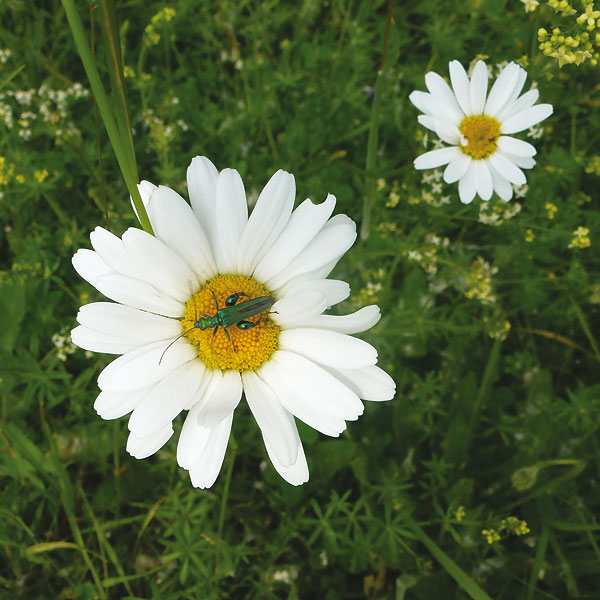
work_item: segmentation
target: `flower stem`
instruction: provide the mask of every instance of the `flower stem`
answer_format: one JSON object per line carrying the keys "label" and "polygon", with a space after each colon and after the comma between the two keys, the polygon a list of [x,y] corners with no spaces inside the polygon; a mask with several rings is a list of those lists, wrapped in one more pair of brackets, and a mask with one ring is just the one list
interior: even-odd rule
{"label": "flower stem", "polygon": [[153,234],[152,227],[137,188],[138,179],[135,164],[135,156],[124,132],[119,131],[112,112],[110,102],[102,84],[95,61],[90,49],[85,31],[78,12],[73,0],[61,0],[75,41],[76,47],[83,64],[110,141],[116,156],[121,172],[138,213],[141,225],[146,232]]}
{"label": "flower stem", "polygon": [[215,552],[215,574],[219,580],[218,572],[219,572],[222,536],[225,514],[231,479],[235,458],[237,451],[237,444],[233,435],[231,432],[230,437],[230,454],[228,462],[223,494],[221,501],[218,523],[217,538]]}
{"label": "flower stem", "polygon": [[383,77],[384,77],[392,16],[393,0],[388,0],[388,7],[381,65],[377,75],[374,91],[374,97],[371,112],[370,124],[367,143],[366,170],[366,192],[363,204],[363,210],[360,236],[362,240],[366,240],[369,235],[370,222],[372,209],[375,203],[376,181],[375,173],[377,158],[379,117]]}

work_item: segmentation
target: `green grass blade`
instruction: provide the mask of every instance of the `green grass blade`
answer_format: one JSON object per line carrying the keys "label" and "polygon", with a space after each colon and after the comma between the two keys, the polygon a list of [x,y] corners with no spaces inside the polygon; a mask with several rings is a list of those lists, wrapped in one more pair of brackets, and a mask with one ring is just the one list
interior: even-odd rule
{"label": "green grass blade", "polygon": [[120,134],[112,114],[111,105],[103,86],[92,54],[88,43],[86,34],[77,9],[73,0],[62,0],[62,1],[78,52],[82,61],[102,118],[124,179],[137,211],[143,229],[149,233],[154,233],[137,187],[137,175],[130,165],[128,145]]}
{"label": "green grass blade", "polygon": [[427,536],[417,524],[412,526],[412,530],[415,535],[423,544],[446,571],[473,600],[492,600],[488,594],[470,577],[436,544]]}

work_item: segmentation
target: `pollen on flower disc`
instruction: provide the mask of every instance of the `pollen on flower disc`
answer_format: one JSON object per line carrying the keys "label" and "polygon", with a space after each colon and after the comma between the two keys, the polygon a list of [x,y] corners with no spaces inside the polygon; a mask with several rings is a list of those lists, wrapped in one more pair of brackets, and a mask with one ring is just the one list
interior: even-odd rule
{"label": "pollen on flower disc", "polygon": [[212,327],[202,330],[194,324],[204,315],[215,316],[218,310],[226,307],[226,299],[232,295],[242,293],[248,296],[240,296],[236,306],[250,299],[271,295],[269,291],[251,277],[236,275],[218,275],[211,279],[187,302],[185,315],[181,322],[185,335],[197,348],[199,357],[210,369],[246,371],[255,370],[267,360],[278,347],[279,328],[268,316],[268,309],[258,314],[245,319],[259,324],[249,329],[241,330],[234,324],[227,328],[228,338],[223,326]]}
{"label": "pollen on flower disc", "polygon": [[461,144],[460,148],[463,153],[477,160],[484,159],[491,155],[496,151],[497,145],[497,140],[500,135],[500,123],[495,119],[486,115],[466,116],[459,125],[459,131],[466,140],[467,144]]}

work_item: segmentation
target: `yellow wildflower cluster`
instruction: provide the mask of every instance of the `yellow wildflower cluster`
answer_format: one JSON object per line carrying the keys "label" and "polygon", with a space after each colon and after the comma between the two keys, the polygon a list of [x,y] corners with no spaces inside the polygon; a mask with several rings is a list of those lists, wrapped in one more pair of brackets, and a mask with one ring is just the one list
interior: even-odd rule
{"label": "yellow wildflower cluster", "polygon": [[535,237],[535,233],[531,229],[527,229],[524,237],[525,241],[526,242],[530,243],[534,241]]}
{"label": "yellow wildflower cluster", "polygon": [[489,545],[501,539],[500,535],[496,530],[492,529],[484,529],[483,528],[482,533],[486,538]]}
{"label": "yellow wildflower cluster", "polygon": [[580,226],[574,231],[572,235],[572,239],[568,246],[570,248],[586,248],[591,246],[591,242],[589,236],[590,231],[589,228]]}
{"label": "yellow wildflower cluster", "polygon": [[146,40],[151,45],[156,45],[160,39],[160,35],[157,30],[166,23],[172,20],[176,13],[175,9],[171,7],[165,7],[153,16],[149,25],[146,26],[145,31]]}
{"label": "yellow wildflower cluster", "polygon": [[482,320],[486,334],[492,339],[498,339],[503,341],[507,338],[511,328],[511,323],[503,315],[500,310],[496,310],[492,316],[484,316]]}
{"label": "yellow wildflower cluster", "polygon": [[10,181],[14,173],[14,165],[6,162],[5,157],[0,156],[0,185],[7,185]]}
{"label": "yellow wildflower cluster", "polygon": [[551,220],[554,219],[555,213],[556,213],[558,209],[553,203],[549,202],[548,201],[545,205],[546,215],[547,213],[547,218]]}
{"label": "yellow wildflower cluster", "polygon": [[463,506],[459,506],[455,512],[454,515],[457,521],[459,521],[459,522],[463,519],[466,514],[466,512]]}
{"label": "yellow wildflower cluster", "polygon": [[483,529],[482,533],[485,537],[488,543],[491,544],[501,539],[503,534],[506,536],[511,535],[515,535],[519,536],[524,535],[530,532],[526,522],[515,517],[510,516],[505,519],[502,519],[498,528],[496,529]]}
{"label": "yellow wildflower cluster", "polygon": [[497,301],[493,293],[492,278],[498,271],[497,267],[493,267],[479,255],[476,261],[471,264],[466,278],[466,284],[467,288],[464,293],[466,297],[470,299],[474,298],[485,304],[493,304]]}
{"label": "yellow wildflower cluster", "polygon": [[585,168],[585,172],[591,174],[600,175],[600,155],[593,155],[590,159],[586,167]]}
{"label": "yellow wildflower cluster", "polygon": [[[600,17],[600,10],[594,10],[594,0],[581,0],[583,11],[566,27],[566,31],[558,27],[554,27],[550,34],[544,27],[538,30],[539,47],[543,54],[556,59],[560,67],[566,64],[574,64],[579,65],[589,58],[591,65],[597,65],[600,58],[600,33],[596,32],[592,34],[597,28],[597,21]],[[549,0],[547,4],[562,16],[573,18],[577,11],[568,0]]]}
{"label": "yellow wildflower cluster", "polygon": [[567,0],[549,0],[548,4],[554,11],[563,15],[564,16],[569,16],[576,13],[576,11],[570,4]]}
{"label": "yellow wildflower cluster", "polygon": [[386,276],[385,270],[381,268],[374,270],[369,270],[364,273],[363,276],[367,281],[366,286],[360,289],[357,296],[351,299],[358,305],[363,305],[367,303],[373,303],[379,301],[379,294],[383,289],[383,281]]}
{"label": "yellow wildflower cluster", "polygon": [[381,237],[386,238],[388,233],[397,233],[398,229],[397,224],[393,222],[381,222],[377,225],[376,230],[382,234]]}
{"label": "yellow wildflower cluster", "polygon": [[593,284],[590,288],[589,292],[590,290],[589,302],[593,304],[600,304],[600,284]]}
{"label": "yellow wildflower cluster", "polygon": [[[20,173],[15,174],[15,165],[6,161],[6,157],[0,156],[0,185],[7,185],[12,181],[21,184],[25,183],[27,181],[27,177]],[[47,169],[33,170],[33,177],[38,183],[42,183],[49,174]]]}
{"label": "yellow wildflower cluster", "polygon": [[41,183],[45,180],[48,175],[48,173],[47,169],[42,169],[44,170],[35,170],[34,172],[34,176],[36,180],[40,183]]}

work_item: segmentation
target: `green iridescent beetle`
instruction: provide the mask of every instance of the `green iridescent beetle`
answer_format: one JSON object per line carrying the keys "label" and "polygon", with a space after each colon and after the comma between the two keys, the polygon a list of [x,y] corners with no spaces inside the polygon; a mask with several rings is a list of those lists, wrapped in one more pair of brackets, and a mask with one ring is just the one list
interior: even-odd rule
{"label": "green iridescent beetle", "polygon": [[217,299],[213,291],[213,297],[216,310],[216,314],[212,316],[205,313],[199,313],[199,315],[191,328],[181,334],[174,340],[167,347],[160,357],[159,366],[166,351],[179,339],[196,328],[202,331],[213,327],[213,339],[216,334],[218,327],[223,327],[226,337],[233,344],[227,328],[235,325],[242,330],[247,330],[253,328],[261,322],[262,316],[255,322],[247,320],[248,318],[258,314],[270,308],[276,301],[274,297],[270,296],[263,296],[247,300],[239,304],[236,304],[241,297],[249,297],[245,292],[237,292],[228,296],[225,302],[225,307],[219,308]]}

